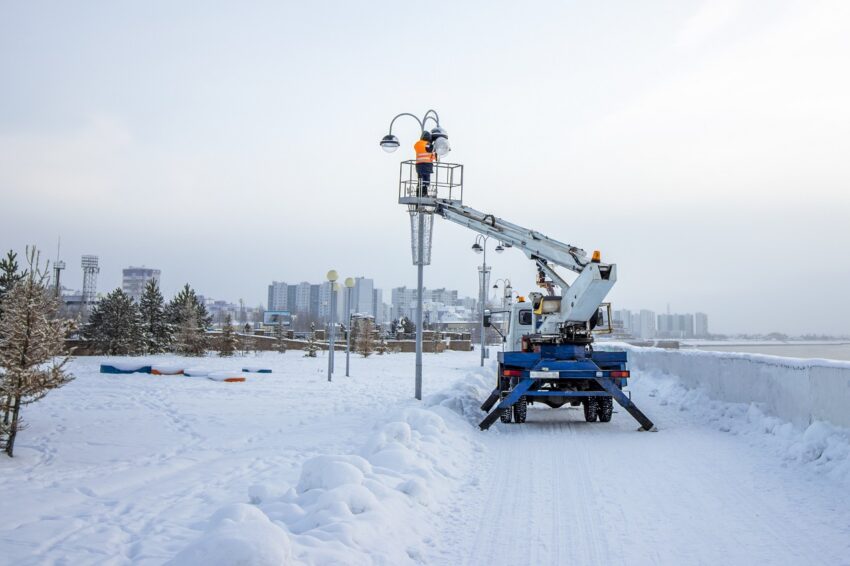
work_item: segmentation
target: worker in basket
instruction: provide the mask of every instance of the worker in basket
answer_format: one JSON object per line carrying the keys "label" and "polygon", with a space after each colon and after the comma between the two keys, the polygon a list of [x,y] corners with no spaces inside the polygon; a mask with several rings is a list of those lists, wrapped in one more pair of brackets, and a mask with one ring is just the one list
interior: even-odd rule
{"label": "worker in basket", "polygon": [[421,139],[414,144],[414,148],[416,155],[416,170],[418,177],[418,197],[427,197],[430,184],[430,179],[433,172],[433,162],[436,161],[436,154],[433,147],[431,133],[427,130],[422,132]]}

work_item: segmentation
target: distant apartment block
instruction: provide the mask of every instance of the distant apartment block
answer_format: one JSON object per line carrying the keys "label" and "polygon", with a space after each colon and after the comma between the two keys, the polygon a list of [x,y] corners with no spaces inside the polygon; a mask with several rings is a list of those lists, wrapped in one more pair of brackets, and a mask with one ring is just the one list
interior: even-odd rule
{"label": "distant apartment block", "polygon": [[142,295],[145,287],[149,281],[154,280],[159,285],[161,270],[143,267],[129,267],[123,269],[122,284],[123,291],[138,302]]}
{"label": "distant apartment block", "polygon": [[705,338],[710,336],[708,325],[708,316],[704,313],[698,312],[694,314],[695,326],[695,337],[700,338]]}
{"label": "distant apartment block", "polygon": [[662,338],[674,338],[685,339],[694,337],[694,316],[691,314],[659,314],[657,318],[657,337]]}

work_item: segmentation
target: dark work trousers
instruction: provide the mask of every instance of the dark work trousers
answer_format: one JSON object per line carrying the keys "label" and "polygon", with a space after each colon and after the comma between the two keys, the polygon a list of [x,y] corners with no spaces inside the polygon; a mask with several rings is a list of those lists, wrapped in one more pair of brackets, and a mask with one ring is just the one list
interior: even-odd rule
{"label": "dark work trousers", "polygon": [[430,184],[430,179],[433,172],[433,164],[429,163],[416,163],[416,170],[419,180],[419,189],[417,197],[427,197]]}

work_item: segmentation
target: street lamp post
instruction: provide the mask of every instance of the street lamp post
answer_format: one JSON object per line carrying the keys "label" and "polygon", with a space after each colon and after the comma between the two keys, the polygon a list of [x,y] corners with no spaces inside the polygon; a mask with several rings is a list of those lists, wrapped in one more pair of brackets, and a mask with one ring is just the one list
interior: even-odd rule
{"label": "street lamp post", "polygon": [[510,299],[512,295],[512,287],[510,279],[506,278],[500,278],[496,280],[493,286],[493,289],[498,289],[500,280],[503,286],[502,301],[502,309],[506,308]]}
{"label": "street lamp post", "polygon": [[[425,243],[424,213],[418,204],[410,207],[411,218],[416,213],[416,255],[413,262],[417,265],[417,283],[416,334],[415,395],[416,400],[422,400],[422,365],[424,266],[426,262],[424,257]],[[398,114],[391,120],[388,133],[380,141],[381,148],[388,153],[396,151],[400,145],[399,139],[392,132],[393,124],[399,117],[406,116],[414,119],[418,123],[421,133],[425,131],[429,120],[434,122],[435,126],[431,131],[434,152],[439,156],[445,156],[450,150],[447,132],[440,125],[440,120],[436,111],[429,109],[421,119],[415,115],[407,112]]]}
{"label": "street lamp post", "polygon": [[346,288],[347,296],[346,295],[347,311],[346,360],[346,377],[349,377],[349,368],[350,346],[352,330],[351,320],[352,322],[351,295],[352,289],[355,285],[355,280],[350,277],[345,279],[344,284]]}
{"label": "street lamp post", "polygon": [[327,279],[330,285],[330,323],[328,339],[329,348],[328,369],[328,382],[332,381],[332,375],[334,367],[334,349],[335,327],[336,300],[335,293],[338,274],[334,269],[327,272]]}
{"label": "street lamp post", "polygon": [[[477,235],[475,241],[472,246],[472,250],[483,255],[482,265],[479,269],[480,283],[479,296],[481,321],[480,319],[480,364],[483,368],[484,362],[486,345],[484,319],[486,306],[487,292],[486,290],[490,268],[486,265],[486,246],[490,236]],[[495,249],[499,253],[505,249],[499,244]]]}

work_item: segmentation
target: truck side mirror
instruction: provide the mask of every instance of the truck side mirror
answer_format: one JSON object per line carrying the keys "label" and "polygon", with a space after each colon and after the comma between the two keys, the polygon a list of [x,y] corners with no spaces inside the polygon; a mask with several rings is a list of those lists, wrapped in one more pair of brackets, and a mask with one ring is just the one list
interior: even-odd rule
{"label": "truck side mirror", "polygon": [[488,329],[491,325],[491,315],[490,311],[485,311],[483,317],[483,326]]}

